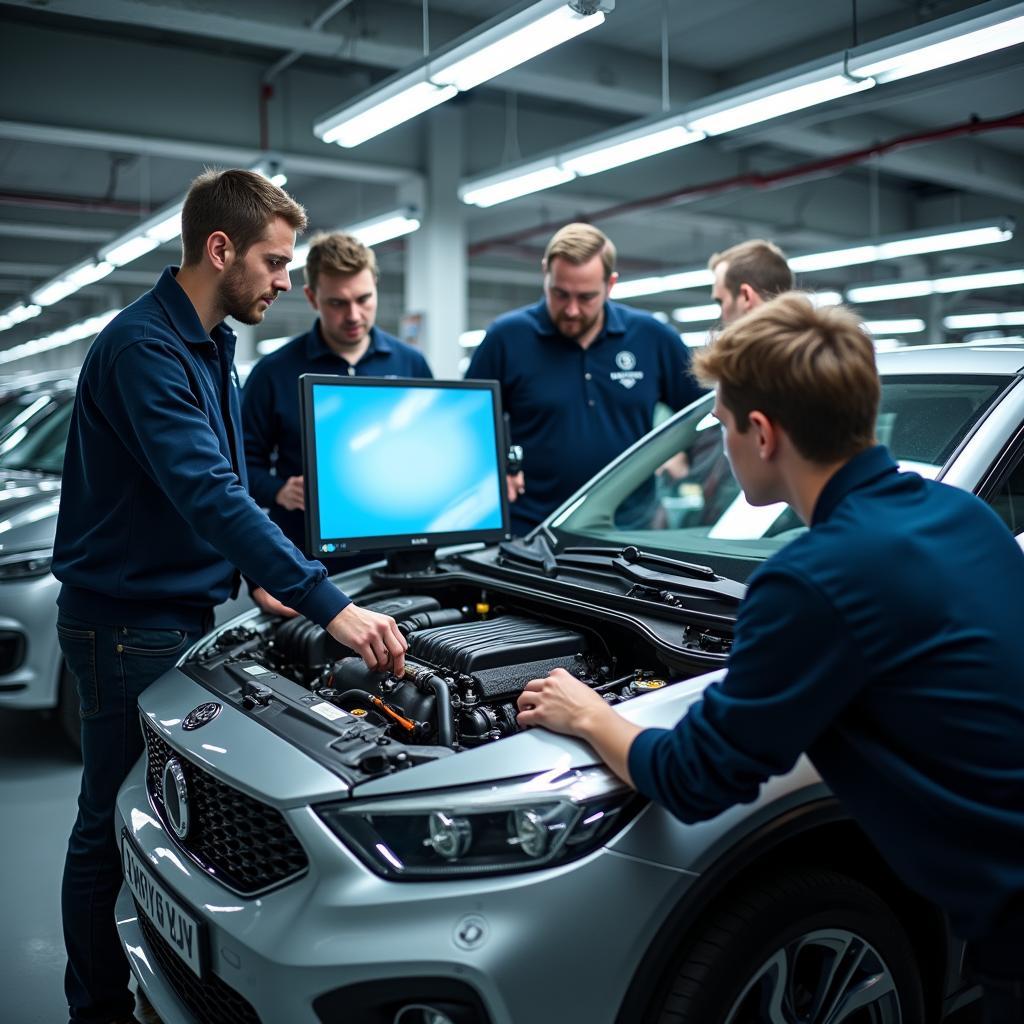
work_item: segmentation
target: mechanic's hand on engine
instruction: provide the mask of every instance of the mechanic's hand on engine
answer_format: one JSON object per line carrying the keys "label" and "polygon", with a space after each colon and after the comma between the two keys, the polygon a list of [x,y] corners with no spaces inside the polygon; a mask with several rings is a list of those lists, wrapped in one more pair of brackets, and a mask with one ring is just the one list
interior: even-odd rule
{"label": "mechanic's hand on engine", "polygon": [[515,502],[519,496],[525,492],[525,481],[523,472],[521,470],[518,474],[506,474],[508,502]]}
{"label": "mechanic's hand on engine", "polygon": [[554,668],[548,676],[530,681],[518,699],[518,723],[522,726],[541,726],[560,733],[573,736],[583,736],[594,718],[614,713],[601,697],[588,686],[561,668]]}
{"label": "mechanic's hand on engine", "polygon": [[251,595],[255,603],[263,612],[287,618],[297,617],[298,613],[275,598],[263,588],[257,587],[252,590]]}
{"label": "mechanic's hand on engine", "polygon": [[628,768],[629,748],[641,729],[621,716],[592,689],[563,669],[555,668],[545,678],[530,680],[518,699],[518,724],[523,727],[538,726],[582,739],[589,743],[616,775],[629,785],[633,785]]}
{"label": "mechanic's hand on engine", "polygon": [[304,510],[305,506],[304,499],[304,479],[301,475],[288,478],[285,484],[278,490],[275,500],[277,504],[288,510]]}
{"label": "mechanic's hand on engine", "polygon": [[408,645],[392,617],[358,607],[354,603],[349,605],[328,624],[327,630],[336,640],[357,652],[371,670],[382,671],[386,670],[399,677],[404,673],[404,658]]}

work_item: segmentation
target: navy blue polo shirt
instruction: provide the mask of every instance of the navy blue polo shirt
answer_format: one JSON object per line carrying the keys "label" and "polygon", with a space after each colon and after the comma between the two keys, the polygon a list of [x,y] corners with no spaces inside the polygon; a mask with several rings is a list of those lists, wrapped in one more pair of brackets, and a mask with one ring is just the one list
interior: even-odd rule
{"label": "navy blue polo shirt", "polygon": [[166,268],[155,287],[118,314],[94,340],[81,369],[67,445],[52,570],[63,585],[57,603],[70,614],[103,624],[200,630],[210,609],[227,598],[236,584],[236,568],[286,604],[324,626],[350,602],[329,580],[322,564],[304,558],[251,498],[247,490],[238,391],[233,365],[235,336],[223,323],[207,334],[191,301],[175,279],[177,268]]}
{"label": "navy blue polo shirt", "polygon": [[501,316],[489,327],[466,372],[467,378],[497,380],[501,386],[503,409],[510,415],[512,442],[524,448],[525,491],[511,507],[513,531],[520,534],[536,525],[592,476],[651,429],[654,409],[659,400],[677,411],[703,393],[691,375],[689,352],[677,333],[648,314],[611,301],[605,303],[603,330],[586,350],[556,330],[543,299],[536,304]]}
{"label": "navy blue polo shirt", "polygon": [[1024,634],[1020,622],[1024,577],[1024,555],[994,511],[966,492],[899,471],[885,448],[876,446],[858,455],[832,476],[816,503],[811,528],[754,572],[737,621],[735,641],[724,680],[710,687],[673,730],[647,729],[636,737],[629,752],[629,770],[637,788],[686,822],[710,818],[737,802],[752,801],[767,777],[788,772],[803,751],[905,883],[946,909],[957,933],[965,939],[983,938],[996,928],[1000,911],[1024,895]]}
{"label": "navy blue polo shirt", "polygon": [[[276,503],[276,495],[289,477],[303,475],[298,387],[298,377],[306,373],[382,377],[432,378],[432,373],[423,355],[416,349],[376,327],[371,328],[368,349],[354,365],[331,350],[322,338],[319,318],[310,331],[296,337],[276,351],[265,356],[254,365],[243,391],[242,402],[246,460],[250,491],[257,503],[269,510],[270,517],[299,549],[305,549],[304,513],[297,510],[287,510]],[[326,564],[334,571],[347,562],[335,559]],[[276,465],[270,458],[276,451]]]}

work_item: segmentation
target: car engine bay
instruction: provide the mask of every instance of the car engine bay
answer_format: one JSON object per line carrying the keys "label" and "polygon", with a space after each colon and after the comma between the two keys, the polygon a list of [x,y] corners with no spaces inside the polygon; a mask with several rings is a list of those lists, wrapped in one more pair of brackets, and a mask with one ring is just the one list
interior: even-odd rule
{"label": "car engine bay", "polygon": [[658,658],[654,646],[621,626],[575,616],[571,622],[558,620],[549,603],[541,613],[527,601],[496,600],[480,589],[452,587],[441,599],[429,594],[368,594],[360,599],[361,606],[393,617],[409,643],[403,676],[368,669],[363,660],[333,639],[324,629],[304,618],[280,619],[267,616],[219,632],[182,667],[191,676],[295,741],[296,733],[285,724],[298,713],[330,734],[316,749],[324,763],[340,762],[360,777],[370,777],[490,743],[518,734],[516,701],[528,682],[559,666],[587,683],[611,705],[663,688],[669,683],[670,669]]}

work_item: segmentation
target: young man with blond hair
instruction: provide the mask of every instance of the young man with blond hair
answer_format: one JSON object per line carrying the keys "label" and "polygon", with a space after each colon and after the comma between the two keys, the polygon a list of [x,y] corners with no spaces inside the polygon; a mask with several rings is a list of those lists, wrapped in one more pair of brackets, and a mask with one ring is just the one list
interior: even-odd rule
{"label": "young man with blond hair", "polygon": [[651,429],[655,405],[661,401],[677,411],[702,394],[689,371],[689,354],[677,333],[648,314],[609,300],[616,279],[616,248],[602,231],[586,223],[573,223],[559,230],[549,242],[542,261],[544,296],[540,303],[502,315],[489,327],[466,372],[467,378],[496,380],[501,384],[502,403],[511,420],[512,442],[523,447],[525,475],[507,479],[514,534],[529,531],[604,466]]}
{"label": "young man with blond hair", "polygon": [[357,607],[327,579],[323,565],[304,558],[248,495],[233,360],[235,337],[223,321],[229,315],[246,324],[258,324],[279,293],[290,288],[288,273],[296,234],[307,222],[302,207],[263,177],[247,170],[207,171],[193,182],[182,209],[183,266],[166,268],[154,287],[116,316],[94,341],[82,366],[67,445],[52,571],[61,582],[57,629],[63,656],[77,682],[81,708],[83,773],[78,815],[69,842],[62,888],[62,908],[68,964],[64,981],[72,1022],[134,1022],[128,963],[115,928],[114,907],[123,876],[113,814],[118,788],[144,748],[136,702],[141,691],[170,668],[212,623],[212,609],[237,589],[238,569],[259,586],[253,597],[266,609],[305,614],[374,668],[403,672],[406,642],[391,618]]}
{"label": "young man with blond hair", "polygon": [[[242,395],[242,413],[250,491],[259,505],[268,508],[270,517],[300,550],[305,550],[304,493],[298,389],[298,376],[307,373],[381,377],[431,378],[431,371],[422,353],[376,326],[378,268],[374,252],[350,234],[319,234],[312,239],[305,266],[305,296],[318,316],[310,330],[258,361],[251,372]],[[356,563],[352,559],[322,559],[331,573]]]}
{"label": "young man with blond hair", "polygon": [[519,701],[519,724],[542,726],[585,739],[621,778],[686,822],[711,818],[734,804],[754,800],[767,777],[788,772],[803,751],[903,882],[945,909],[984,983],[990,1022],[1020,1024],[1024,967],[1024,638],[1018,618],[1024,586],[1024,558],[996,514],[972,494],[901,471],[874,435],[880,391],[871,340],[852,313],[840,307],[815,310],[803,296],[789,294],[768,302],[728,328],[694,360],[699,378],[717,388],[715,408],[733,471],[751,505],[787,502],[810,528],[753,573],[738,619],[726,677],[708,688],[674,729],[640,729],[617,714],[598,694],[560,669],[528,684]]}
{"label": "young man with blond hair", "polygon": [[760,239],[751,239],[714,254],[709,258],[708,267],[714,274],[712,300],[720,305],[720,322],[726,327],[770,299],[794,288],[794,278],[782,250],[774,243]]}

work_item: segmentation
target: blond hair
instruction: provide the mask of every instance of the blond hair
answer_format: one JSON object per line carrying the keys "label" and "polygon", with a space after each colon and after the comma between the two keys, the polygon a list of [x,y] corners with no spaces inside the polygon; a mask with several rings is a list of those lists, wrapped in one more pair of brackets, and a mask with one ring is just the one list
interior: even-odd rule
{"label": "blond hair", "polygon": [[559,230],[549,241],[543,257],[543,267],[547,272],[553,259],[559,257],[574,265],[580,266],[588,262],[596,256],[601,255],[605,281],[614,273],[616,264],[616,250],[614,245],[603,232],[589,224],[578,222],[567,225]]}
{"label": "blond hair", "polygon": [[794,288],[794,278],[782,250],[772,242],[760,239],[751,239],[712,255],[707,266],[713,271],[721,264],[727,264],[723,281],[730,295],[737,296],[741,285],[745,283],[755,290],[761,298],[766,300]]}
{"label": "blond hair", "polygon": [[219,230],[228,236],[239,256],[244,256],[250,247],[264,237],[273,218],[281,217],[297,232],[304,230],[307,222],[305,209],[280,188],[258,173],[242,169],[216,170],[208,169],[193,180],[183,206],[181,218],[183,266],[195,266],[201,261],[208,237]]}
{"label": "blond hair", "polygon": [[725,329],[707,348],[694,354],[693,371],[705,386],[717,386],[719,399],[731,412],[741,433],[748,429],[750,413],[756,409],[785,430],[801,455],[816,463],[829,464],[845,459],[873,444],[880,392],[873,342],[856,315],[842,305],[816,309],[803,293],[787,293],[762,305]]}
{"label": "blond hair", "polygon": [[375,281],[378,277],[378,267],[374,252],[353,235],[336,232],[319,234],[312,237],[304,271],[306,282],[310,289],[315,291],[321,273],[350,276],[367,269],[371,270]]}

